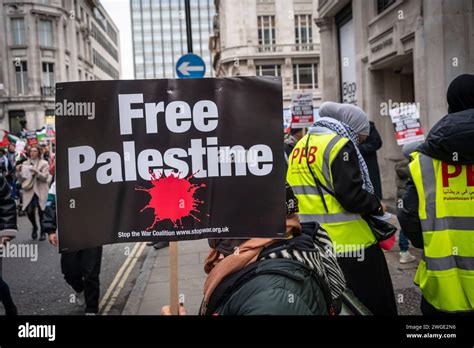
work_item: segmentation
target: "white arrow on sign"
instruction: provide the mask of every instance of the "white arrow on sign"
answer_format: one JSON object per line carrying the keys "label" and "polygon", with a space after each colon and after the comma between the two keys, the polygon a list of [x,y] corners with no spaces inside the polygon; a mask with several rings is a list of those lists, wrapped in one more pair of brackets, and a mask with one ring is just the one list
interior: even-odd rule
{"label": "white arrow on sign", "polygon": [[189,76],[190,74],[190,72],[197,72],[204,71],[205,67],[203,66],[189,66],[190,62],[186,61],[185,61],[178,67],[178,71],[179,71],[185,76]]}

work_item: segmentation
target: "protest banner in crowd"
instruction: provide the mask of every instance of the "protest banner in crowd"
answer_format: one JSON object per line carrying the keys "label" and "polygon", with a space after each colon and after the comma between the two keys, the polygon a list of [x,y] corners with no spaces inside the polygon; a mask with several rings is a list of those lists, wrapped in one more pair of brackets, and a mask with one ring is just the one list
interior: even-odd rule
{"label": "protest banner in crowd", "polygon": [[399,107],[391,109],[389,113],[390,113],[391,119],[395,129],[396,140],[398,145],[402,145],[413,142],[418,141],[424,141],[424,136],[423,131],[421,127],[419,111],[417,105],[412,103],[407,103],[406,105],[402,105]]}
{"label": "protest banner in crowd", "polygon": [[314,122],[313,101],[313,97],[312,93],[297,93],[292,96],[292,105],[291,109],[292,113],[292,120],[291,127],[295,129],[298,128],[303,128],[310,127]]}

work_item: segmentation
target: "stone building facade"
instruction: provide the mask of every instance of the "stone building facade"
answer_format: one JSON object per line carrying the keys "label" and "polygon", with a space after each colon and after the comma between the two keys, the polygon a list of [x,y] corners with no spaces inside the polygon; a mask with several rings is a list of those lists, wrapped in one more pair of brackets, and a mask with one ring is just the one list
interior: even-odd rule
{"label": "stone building facade", "polygon": [[395,175],[394,166],[402,157],[401,148],[395,141],[394,128],[389,117],[383,111],[395,103],[414,102],[419,106],[422,127],[425,135],[435,123],[447,113],[446,91],[449,84],[459,74],[474,72],[474,0],[319,0],[317,9],[318,17],[315,21],[320,30],[321,50],[321,88],[323,101],[327,100],[353,103],[363,108],[374,122],[384,141],[383,147],[378,153],[383,188],[384,198],[395,199]]}
{"label": "stone building facade", "polygon": [[318,30],[314,22],[316,15],[316,0],[215,0],[217,15],[214,21],[214,35],[210,41],[211,49],[213,53],[213,63],[216,76],[220,77],[233,76],[281,76],[283,87],[283,99],[285,108],[289,107],[293,93],[303,91],[313,93],[313,103],[315,107],[319,106],[321,98],[321,90],[319,82],[319,77],[321,73],[319,56],[320,50]]}
{"label": "stone building facade", "polygon": [[17,134],[25,125],[27,129],[33,130],[43,127],[45,123],[54,123],[55,82],[80,81],[99,79],[120,79],[120,60],[119,31],[98,0],[49,0],[17,1],[1,0],[0,5],[0,59],[2,63],[0,67],[0,128]]}

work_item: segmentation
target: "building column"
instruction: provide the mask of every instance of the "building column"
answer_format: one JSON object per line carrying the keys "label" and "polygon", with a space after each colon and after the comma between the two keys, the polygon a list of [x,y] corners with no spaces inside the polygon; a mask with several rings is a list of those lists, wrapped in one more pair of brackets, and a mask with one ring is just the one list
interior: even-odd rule
{"label": "building column", "polygon": [[323,91],[322,96],[322,101],[333,101],[337,102],[341,100],[340,91],[340,76],[339,65],[338,50],[337,29],[335,23],[334,17],[316,19],[315,22],[319,29],[321,41],[321,65],[322,77],[320,80],[321,84],[320,89]]}

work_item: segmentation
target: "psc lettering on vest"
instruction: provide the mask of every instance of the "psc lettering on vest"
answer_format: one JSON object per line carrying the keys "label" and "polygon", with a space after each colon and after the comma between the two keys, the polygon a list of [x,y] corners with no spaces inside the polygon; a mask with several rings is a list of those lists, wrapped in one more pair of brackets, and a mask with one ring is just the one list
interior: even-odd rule
{"label": "psc lettering on vest", "polygon": [[281,82],[279,78],[246,77],[223,79],[156,80],[130,81],[101,81],[57,84],[56,103],[93,103],[95,111],[94,119],[67,114],[57,118],[57,202],[60,251],[64,252],[112,243],[154,240],[167,240],[171,241],[205,238],[282,238],[285,231],[285,205],[284,162],[279,160],[283,152]]}
{"label": "psc lettering on vest", "polygon": [[316,160],[316,153],[318,149],[317,146],[312,146],[308,147],[308,151],[307,152],[305,148],[295,148],[293,152],[291,154],[290,162],[292,165],[296,159],[298,163],[298,164],[302,164],[303,161],[307,161],[308,164],[313,164]]}

